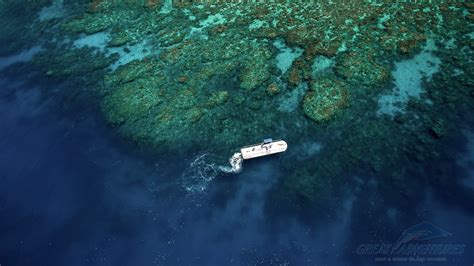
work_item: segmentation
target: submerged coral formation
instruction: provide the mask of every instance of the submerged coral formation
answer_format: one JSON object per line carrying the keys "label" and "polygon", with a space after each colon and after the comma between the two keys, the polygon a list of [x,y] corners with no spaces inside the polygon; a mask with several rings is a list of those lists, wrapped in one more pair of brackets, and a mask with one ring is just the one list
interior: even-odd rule
{"label": "submerged coral formation", "polygon": [[348,95],[347,86],[339,80],[325,78],[327,79],[316,80],[311,83],[311,89],[305,96],[302,104],[304,112],[307,116],[317,122],[323,122],[327,120],[337,113],[341,109],[347,105],[348,101]]}
{"label": "submerged coral formation", "polygon": [[337,67],[337,71],[341,76],[345,78],[350,82],[357,86],[361,84],[370,86],[375,85],[382,83],[387,82],[389,75],[389,71],[384,67],[378,63],[374,62],[373,55],[373,51],[369,49],[365,49],[359,52],[348,52],[344,54],[340,57],[340,61]]}
{"label": "submerged coral formation", "polygon": [[[49,9],[43,9],[36,27],[45,29],[44,34],[59,41],[45,43],[52,47],[34,56],[34,64],[52,77],[79,76],[94,87],[103,116],[124,136],[156,152],[212,148],[218,154],[231,154],[231,150],[267,136],[285,136],[291,144],[304,140],[309,142],[324,138],[328,143],[319,151],[318,164],[324,165],[324,169],[301,170],[296,176],[295,184],[287,186],[290,190],[300,191],[306,199],[319,197],[324,183],[320,178],[340,178],[338,173],[356,166],[369,166],[373,169],[390,168],[393,161],[406,159],[408,147],[417,146],[419,155],[436,146],[429,136],[440,138],[448,134],[450,115],[471,108],[474,94],[472,90],[472,4],[446,3],[435,5],[405,3],[379,4],[369,2],[267,3],[221,3],[207,4],[188,1],[133,1],[125,4],[119,1],[93,1],[77,7],[68,14],[45,14]],[[450,110],[446,115],[433,114],[441,109]],[[314,158],[309,158],[300,167],[310,164]],[[39,10],[50,5],[34,5]]]}

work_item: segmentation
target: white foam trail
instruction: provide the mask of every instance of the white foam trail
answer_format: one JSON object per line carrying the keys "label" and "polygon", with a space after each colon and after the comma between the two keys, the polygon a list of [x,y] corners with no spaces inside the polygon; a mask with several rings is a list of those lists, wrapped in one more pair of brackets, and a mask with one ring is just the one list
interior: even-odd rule
{"label": "white foam trail", "polygon": [[208,183],[214,179],[219,173],[218,169],[216,168],[214,164],[210,162],[209,154],[205,153],[196,157],[190,164],[189,166],[183,174],[182,179],[182,184],[185,189],[190,193],[201,192],[205,191]]}
{"label": "white foam trail", "polygon": [[229,160],[230,166],[218,165],[211,161],[217,161],[215,157],[214,160],[209,154],[205,153],[196,157],[190,164],[186,171],[183,173],[182,180],[182,184],[186,191],[193,193],[196,192],[201,192],[205,191],[209,183],[219,175],[222,174],[234,174],[238,173],[242,171],[242,167],[243,159],[240,153],[235,153]]}
{"label": "white foam trail", "polygon": [[231,166],[232,167],[226,166],[220,166],[219,168],[222,172],[227,173],[238,173],[242,171],[243,158],[241,154],[242,153],[234,153],[234,154],[230,159],[229,157],[229,162]]}

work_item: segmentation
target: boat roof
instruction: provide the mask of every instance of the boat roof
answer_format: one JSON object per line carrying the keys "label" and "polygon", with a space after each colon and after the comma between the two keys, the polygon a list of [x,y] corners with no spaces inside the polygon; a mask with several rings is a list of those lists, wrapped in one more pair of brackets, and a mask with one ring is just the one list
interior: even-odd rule
{"label": "boat roof", "polygon": [[[263,141],[262,142],[249,145],[247,145],[240,148],[242,149],[258,145],[261,145],[266,143],[265,140]],[[282,139],[276,139],[278,140],[273,140],[270,142],[275,142],[282,141]],[[266,140],[268,140],[267,138]]]}

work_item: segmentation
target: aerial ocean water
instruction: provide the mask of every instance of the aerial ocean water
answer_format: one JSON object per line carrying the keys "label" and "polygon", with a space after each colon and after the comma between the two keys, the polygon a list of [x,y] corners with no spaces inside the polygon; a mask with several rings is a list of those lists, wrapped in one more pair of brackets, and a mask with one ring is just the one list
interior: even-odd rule
{"label": "aerial ocean water", "polygon": [[[0,266],[19,265],[470,265],[474,264],[474,96],[472,56],[474,5],[465,2],[402,4],[381,4],[366,2],[348,4],[281,2],[204,4],[191,1],[6,1],[0,2],[0,204]],[[289,148],[283,153],[244,161],[239,173],[229,173],[229,158],[243,146],[259,142],[268,137],[286,140]]]}

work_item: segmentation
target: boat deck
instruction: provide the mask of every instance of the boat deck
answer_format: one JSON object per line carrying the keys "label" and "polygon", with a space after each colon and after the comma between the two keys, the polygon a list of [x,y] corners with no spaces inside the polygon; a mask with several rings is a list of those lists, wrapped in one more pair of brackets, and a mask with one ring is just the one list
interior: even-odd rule
{"label": "boat deck", "polygon": [[243,159],[250,159],[264,156],[279,153],[286,151],[287,147],[287,143],[285,141],[281,140],[276,140],[278,141],[273,141],[269,143],[261,143],[242,147],[241,152]]}

